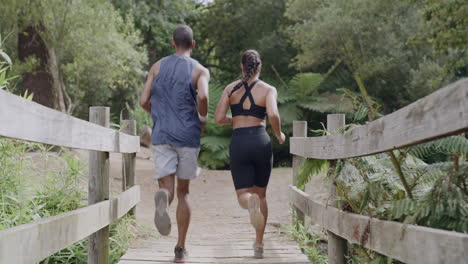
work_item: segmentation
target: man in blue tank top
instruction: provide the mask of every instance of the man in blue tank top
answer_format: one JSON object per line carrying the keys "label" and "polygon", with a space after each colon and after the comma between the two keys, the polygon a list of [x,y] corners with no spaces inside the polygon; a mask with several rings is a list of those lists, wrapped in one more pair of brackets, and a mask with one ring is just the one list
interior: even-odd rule
{"label": "man in blue tank top", "polygon": [[[185,241],[190,220],[191,212],[188,201],[189,181],[197,177],[198,164],[197,160],[200,147],[200,136],[205,127],[208,110],[208,83],[210,79],[209,71],[190,56],[195,44],[191,27],[184,25],[179,27],[174,31],[172,44],[175,49],[175,54],[163,58],[155,63],[151,68],[143,91],[140,98],[140,105],[151,114],[153,121],[152,139],[154,158],[159,189],[155,196],[155,204],[156,208],[154,221],[159,232],[163,235],[169,235],[171,228],[171,222],[167,210],[174,197],[175,188],[176,190],[178,200],[177,211],[178,240],[175,250],[175,263],[184,263],[187,255],[185,248]],[[177,189],[175,186],[175,181],[177,175]]]}

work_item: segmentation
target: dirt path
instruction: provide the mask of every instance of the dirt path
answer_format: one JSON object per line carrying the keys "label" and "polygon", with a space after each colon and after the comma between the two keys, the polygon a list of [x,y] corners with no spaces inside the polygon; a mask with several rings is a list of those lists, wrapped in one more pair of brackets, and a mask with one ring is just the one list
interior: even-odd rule
{"label": "dirt path", "polygon": [[[249,224],[247,211],[241,209],[238,205],[229,171],[217,171],[203,170],[200,176],[191,183],[190,198],[192,209],[192,219],[187,240],[187,247],[189,251],[191,263],[308,263],[307,258],[300,251],[296,243],[278,230],[287,228],[291,221],[288,199],[288,186],[291,181],[291,168],[274,169],[272,175],[267,196],[269,204],[269,216],[265,239],[265,260],[256,260],[251,257],[253,253],[251,247],[254,240],[253,228]],[[176,243],[177,231],[175,220],[175,202],[170,206],[170,213],[173,221],[173,229],[169,237],[159,237],[153,223],[154,207],[153,197],[157,187],[157,182],[153,179],[154,171],[152,160],[148,159],[151,155],[149,149],[143,149],[137,156],[136,173],[136,181],[141,187],[141,201],[137,207],[137,222],[146,228],[148,232],[155,235],[139,237],[133,242],[127,254],[123,256],[120,263],[125,264],[134,263],[144,264],[155,263],[171,263],[173,256],[173,249]],[[120,173],[120,154],[111,154],[111,174],[115,180],[113,184],[114,191],[120,189],[118,180]]]}

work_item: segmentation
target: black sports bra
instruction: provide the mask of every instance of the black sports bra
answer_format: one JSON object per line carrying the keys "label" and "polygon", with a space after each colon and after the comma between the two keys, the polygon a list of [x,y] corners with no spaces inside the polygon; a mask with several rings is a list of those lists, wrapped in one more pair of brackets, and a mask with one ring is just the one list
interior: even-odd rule
{"label": "black sports bra", "polygon": [[[256,117],[260,119],[265,119],[266,115],[266,107],[256,105],[253,97],[251,93],[251,89],[257,84],[258,80],[256,80],[250,84],[250,86],[245,82],[243,83],[245,88],[245,92],[241,99],[239,103],[230,105],[231,111],[233,117],[242,115],[247,116],[251,116]],[[244,109],[243,104],[248,96],[249,99],[251,104],[251,105],[250,109]],[[240,85],[238,88],[234,89],[230,92],[229,97],[236,91],[242,87]]]}

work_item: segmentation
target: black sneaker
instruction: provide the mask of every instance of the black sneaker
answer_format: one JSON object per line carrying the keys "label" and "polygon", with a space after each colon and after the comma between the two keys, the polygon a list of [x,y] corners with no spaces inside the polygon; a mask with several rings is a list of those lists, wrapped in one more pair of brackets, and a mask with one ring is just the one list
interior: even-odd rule
{"label": "black sneaker", "polygon": [[184,263],[186,262],[188,257],[188,253],[186,249],[181,247],[175,247],[174,251],[175,255],[174,262],[177,263]]}

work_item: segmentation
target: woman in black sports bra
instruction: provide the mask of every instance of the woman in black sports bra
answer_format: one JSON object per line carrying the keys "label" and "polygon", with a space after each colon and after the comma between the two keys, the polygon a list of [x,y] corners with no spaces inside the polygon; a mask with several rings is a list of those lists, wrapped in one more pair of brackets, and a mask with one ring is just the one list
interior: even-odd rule
{"label": "woman in black sports bra", "polygon": [[[258,258],[263,258],[263,238],[268,212],[266,197],[266,192],[271,172],[273,161],[273,156],[270,138],[265,129],[267,116],[280,145],[285,142],[285,136],[281,131],[280,117],[277,106],[277,93],[275,88],[260,80],[261,62],[258,52],[254,50],[248,50],[241,56],[241,64],[243,79],[235,81],[226,87],[216,109],[215,120],[219,125],[233,125],[233,133],[230,148],[230,164],[233,181],[240,206],[249,210],[250,220],[256,231],[256,240],[254,244],[254,255]],[[230,106],[233,117],[226,115]]]}

